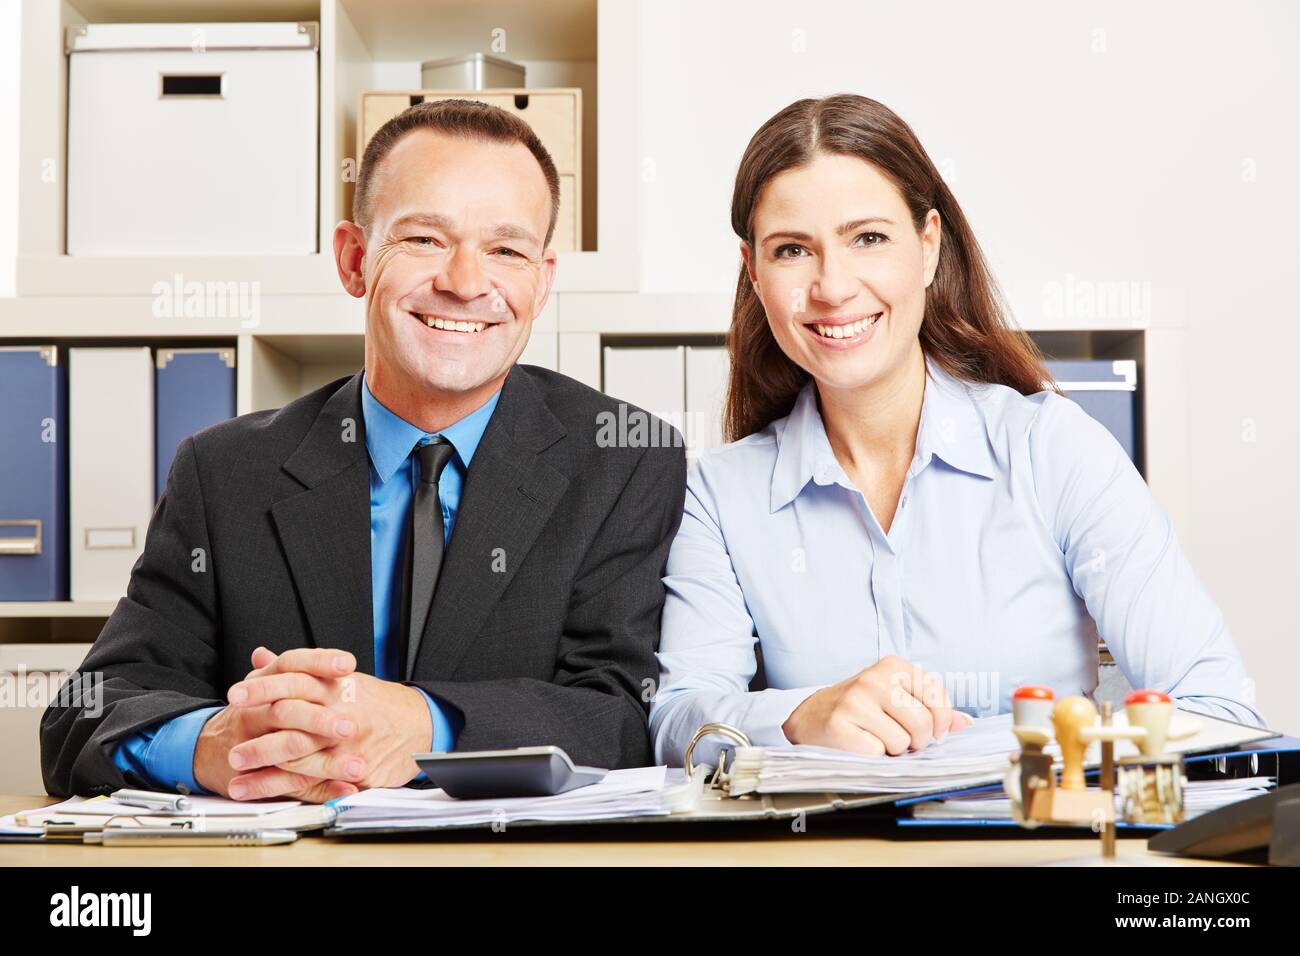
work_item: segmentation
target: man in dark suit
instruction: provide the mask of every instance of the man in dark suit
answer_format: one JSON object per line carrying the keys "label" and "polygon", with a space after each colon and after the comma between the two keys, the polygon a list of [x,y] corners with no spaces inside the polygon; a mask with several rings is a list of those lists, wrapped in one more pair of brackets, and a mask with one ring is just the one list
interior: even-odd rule
{"label": "man in dark suit", "polygon": [[617,401],[558,373],[516,363],[553,283],[556,258],[550,246],[560,196],[554,165],[527,125],[501,110],[464,100],[413,106],[379,131],[366,148],[351,221],[337,226],[333,247],[344,288],[366,301],[366,368],[276,410],[245,415],[189,437],[179,449],[127,589],[64,697],[49,707],[41,723],[42,773],[51,794],[100,794],[125,785],[215,793],[241,799],[289,796],[317,802],[372,787],[423,781],[411,753],[554,744],[580,763],[614,768],[651,762],[646,710],[653,694],[666,553],[680,521],[686,478],[681,435],[669,428],[667,444],[609,430],[630,415]]}

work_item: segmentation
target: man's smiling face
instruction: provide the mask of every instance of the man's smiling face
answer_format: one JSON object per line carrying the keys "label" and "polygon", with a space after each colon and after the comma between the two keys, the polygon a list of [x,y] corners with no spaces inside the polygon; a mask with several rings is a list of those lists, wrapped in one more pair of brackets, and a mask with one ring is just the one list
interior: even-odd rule
{"label": "man's smiling face", "polygon": [[[360,269],[367,301],[366,333],[368,379],[386,379],[385,391],[455,400],[494,392],[525,348],[534,318],[544,305],[554,278],[555,254],[544,246],[551,217],[551,194],[538,161],[523,143],[506,143],[421,129],[404,135],[377,168]],[[334,246],[344,272],[337,233]]]}

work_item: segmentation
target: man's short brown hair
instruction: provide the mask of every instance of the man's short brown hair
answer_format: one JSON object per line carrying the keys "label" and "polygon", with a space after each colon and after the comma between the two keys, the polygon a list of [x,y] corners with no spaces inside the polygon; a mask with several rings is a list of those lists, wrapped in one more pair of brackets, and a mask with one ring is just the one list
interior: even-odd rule
{"label": "man's short brown hair", "polygon": [[551,156],[529,125],[518,117],[496,106],[468,99],[447,99],[413,105],[387,122],[372,136],[365,150],[355,188],[352,220],[364,229],[369,224],[374,174],[383,160],[402,137],[413,130],[428,129],[447,134],[506,143],[518,142],[524,144],[538,161],[551,193],[551,216],[543,247],[549,246],[557,222],[560,197],[558,174]]}

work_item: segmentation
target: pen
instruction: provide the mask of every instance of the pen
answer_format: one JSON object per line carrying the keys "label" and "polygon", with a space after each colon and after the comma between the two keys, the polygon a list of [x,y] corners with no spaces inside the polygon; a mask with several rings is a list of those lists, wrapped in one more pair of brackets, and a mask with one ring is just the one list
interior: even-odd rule
{"label": "pen", "polygon": [[144,808],[165,813],[170,812],[174,813],[187,812],[190,808],[190,801],[184,796],[172,795],[148,791],[125,789],[119,789],[111,795],[113,800],[128,806]]}
{"label": "pen", "polygon": [[[115,828],[108,825],[104,818],[93,820],[84,817],[69,819],[49,819],[43,823],[44,834],[53,838],[75,838],[79,841],[84,834]],[[133,829],[155,830],[164,829],[169,830],[196,830],[196,820],[189,818],[165,817],[161,819],[155,818],[149,820],[149,825],[133,827]],[[147,818],[143,816],[125,818],[133,821]]]}
{"label": "pen", "polygon": [[144,846],[266,846],[293,843],[299,834],[290,830],[246,830],[221,833],[194,831],[155,829],[106,829],[100,832],[83,834],[83,844],[100,845],[107,847]]}

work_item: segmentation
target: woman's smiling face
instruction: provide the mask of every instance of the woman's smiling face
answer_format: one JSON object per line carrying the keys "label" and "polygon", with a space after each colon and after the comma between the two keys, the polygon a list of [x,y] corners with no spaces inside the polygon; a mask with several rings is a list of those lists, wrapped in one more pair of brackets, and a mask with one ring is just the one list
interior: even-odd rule
{"label": "woman's smiling face", "polygon": [[937,266],[940,243],[940,216],[932,208],[918,234],[900,191],[874,165],[856,157],[818,152],[811,163],[779,172],[763,188],[753,214],[754,249],[741,242],[742,255],[774,337],[785,354],[826,388],[855,389],[881,381],[900,368],[916,345],[925,305],[925,294]]}

